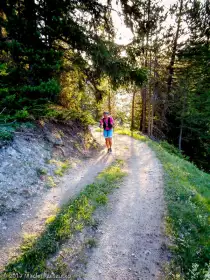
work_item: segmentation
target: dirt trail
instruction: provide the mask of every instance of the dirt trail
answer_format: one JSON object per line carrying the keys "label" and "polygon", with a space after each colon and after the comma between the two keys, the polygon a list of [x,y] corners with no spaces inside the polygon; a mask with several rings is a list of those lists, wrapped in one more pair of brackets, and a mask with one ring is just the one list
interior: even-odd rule
{"label": "dirt trail", "polygon": [[[81,191],[84,186],[94,181],[94,178],[116,158],[120,158],[128,161],[128,175],[124,181],[120,189],[115,192],[111,197],[107,214],[101,213],[102,223],[99,230],[103,233],[100,238],[98,247],[94,250],[92,256],[89,260],[86,273],[85,280],[110,280],[114,279],[119,280],[149,280],[158,279],[160,268],[165,259],[163,228],[164,203],[163,196],[162,169],[160,164],[154,154],[148,146],[127,136],[116,135],[114,138],[114,151],[112,155],[107,155],[106,149],[99,153],[96,157],[82,161],[69,171],[63,178],[59,186],[46,193],[40,198],[35,198],[31,203],[30,209],[15,216],[11,216],[7,222],[7,227],[0,238],[0,268],[5,265],[10,257],[15,255],[25,233],[32,234],[36,234],[40,232],[44,229],[46,219],[51,215],[55,214],[57,208]],[[103,141],[95,131],[94,135],[99,142]]]}
{"label": "dirt trail", "polygon": [[107,157],[107,154],[103,151],[95,158],[82,161],[74,168],[69,171],[62,179],[62,180],[58,186],[47,193],[44,193],[42,197],[36,198],[31,202],[31,206],[29,209],[25,209],[17,215],[10,216],[7,221],[7,226],[0,237],[0,267],[4,266],[8,261],[8,259],[18,253],[17,249],[20,245],[25,234],[36,234],[40,232],[44,229],[46,219],[50,216],[55,214],[58,208],[83,189],[87,184],[92,183],[99,172],[100,172],[113,161],[113,157]]}
{"label": "dirt trail", "polygon": [[[41,233],[45,227],[46,219],[50,216],[56,214],[57,208],[64,204],[71,198],[77,194],[88,184],[93,182],[98,173],[108,166],[118,156],[124,153],[124,145],[122,145],[117,153],[113,153],[113,155],[107,155],[105,150],[102,151],[93,158],[87,159],[79,162],[75,164],[75,167],[71,168],[63,178],[56,188],[53,188],[29,201],[29,207],[25,207],[20,212],[8,215],[4,221],[4,226],[0,226],[0,272],[7,263],[9,259],[19,254],[19,248],[23,240],[24,236],[28,234],[32,235]],[[123,157],[126,158],[126,153]]]}
{"label": "dirt trail", "polygon": [[[164,209],[162,168],[159,162],[151,150],[146,143],[142,143],[126,136],[117,136],[116,144],[120,147],[124,147],[129,155],[128,166],[128,176],[124,181],[120,189],[111,197],[111,201],[109,206],[110,210],[108,215],[101,225],[100,230],[103,233],[99,241],[99,246],[95,249],[91,259],[88,264],[85,280],[144,280],[163,279],[161,276],[161,266],[167,259],[167,254],[165,248],[165,238],[163,232],[163,223]],[[119,154],[122,153],[118,150]]]}

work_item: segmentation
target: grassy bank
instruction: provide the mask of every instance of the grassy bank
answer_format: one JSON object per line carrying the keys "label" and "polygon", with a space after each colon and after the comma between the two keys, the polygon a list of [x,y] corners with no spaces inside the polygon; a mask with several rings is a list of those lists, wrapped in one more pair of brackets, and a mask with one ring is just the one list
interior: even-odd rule
{"label": "grassy bank", "polygon": [[[16,259],[7,265],[4,275],[0,275],[0,279],[10,279],[12,273],[16,273],[20,274],[19,277],[11,279],[24,279],[25,273],[40,274],[46,271],[46,260],[56,252],[64,241],[70,238],[78,231],[82,230],[84,226],[90,224],[92,220],[92,215],[96,208],[107,203],[108,199],[108,194],[117,187],[120,181],[126,174],[122,171],[123,161],[117,159],[112,165],[99,174],[97,178],[93,184],[87,185],[83,191],[76,198],[72,200],[60,210],[56,216],[49,219],[47,221],[46,229],[41,236],[37,237],[29,236],[22,246],[22,254]],[[44,277],[38,279],[45,279]]]}
{"label": "grassy bank", "polygon": [[[210,279],[210,198],[210,175],[203,172],[197,168],[191,163],[184,159],[177,149],[165,142],[156,143],[141,135],[134,131],[132,136],[136,139],[143,141],[147,141],[149,145],[156,153],[164,168],[165,174],[164,178],[165,182],[165,198],[167,205],[168,214],[167,221],[167,230],[172,240],[173,247],[171,248],[174,253],[174,258],[168,272],[168,279],[173,280],[183,279],[188,280],[205,280]],[[128,130],[118,130],[118,134],[125,134],[131,136],[131,132]]]}

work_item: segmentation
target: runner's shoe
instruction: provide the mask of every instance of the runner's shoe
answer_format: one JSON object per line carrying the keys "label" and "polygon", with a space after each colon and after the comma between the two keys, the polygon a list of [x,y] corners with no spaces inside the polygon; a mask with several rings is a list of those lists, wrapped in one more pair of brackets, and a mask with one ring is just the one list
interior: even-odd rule
{"label": "runner's shoe", "polygon": [[110,153],[112,153],[112,149],[110,147],[109,152]]}

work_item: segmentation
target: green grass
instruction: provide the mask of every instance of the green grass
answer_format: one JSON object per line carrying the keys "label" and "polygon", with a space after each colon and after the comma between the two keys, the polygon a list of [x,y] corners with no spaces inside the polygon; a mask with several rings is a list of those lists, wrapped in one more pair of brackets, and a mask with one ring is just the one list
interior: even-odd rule
{"label": "green grass", "polygon": [[[140,134],[136,131],[131,132],[129,129],[125,128],[114,128],[114,132],[121,135],[125,135],[132,136],[136,139],[143,141],[146,141],[147,139],[146,137]],[[96,128],[95,130],[96,132],[100,132],[104,129],[100,128]]]}
{"label": "green grass", "polygon": [[99,127],[94,130],[97,132],[101,132],[102,130],[102,128],[99,128]]}
{"label": "green grass", "polygon": [[56,184],[52,176],[47,176],[46,183],[46,187],[48,188],[52,188],[56,187]]}
{"label": "green grass", "polygon": [[116,133],[122,135],[126,135],[131,136],[136,139],[138,140],[145,141],[143,142],[147,141],[147,137],[144,137],[146,136],[140,134],[139,132],[135,131],[133,131],[133,132],[128,129],[124,128],[120,129],[122,128],[118,128],[114,130],[115,132]]}
{"label": "green grass", "polygon": [[[173,250],[175,254],[174,264],[173,267],[180,272],[173,275],[170,279],[202,280],[210,279],[210,275],[206,276],[209,268],[210,256],[210,175],[201,171],[191,163],[173,154],[168,153],[161,144],[151,143],[150,141],[150,145],[156,153],[163,165],[165,172],[165,197],[168,208],[168,221],[174,245]],[[178,278],[180,274],[182,278]]]}
{"label": "green grass", "polygon": [[55,169],[55,174],[61,176],[63,176],[66,170],[70,168],[70,164],[68,160],[67,160],[63,162],[60,162],[59,167],[56,171]]}
{"label": "green grass", "polygon": [[[121,170],[123,163],[121,160],[116,160],[112,165],[99,174],[97,178],[93,184],[87,185],[85,189],[74,199],[73,199],[59,211],[57,215],[47,220],[45,232],[40,236],[36,238],[29,238],[27,242],[24,241],[22,254],[7,265],[5,272],[8,276],[7,280],[12,273],[19,273],[20,277],[14,279],[24,279],[22,274],[27,273],[40,274],[46,271],[46,260],[53,254],[57,252],[61,244],[72,236],[78,231],[81,231],[87,224],[91,223],[93,211],[102,204],[108,203],[108,194],[112,192],[118,185],[118,184],[126,174]],[[90,246],[94,245],[92,241],[90,241]]]}
{"label": "green grass", "polygon": [[[210,192],[210,174],[204,173],[183,157],[176,148],[164,142],[157,143],[152,141],[147,138],[134,132],[133,137],[140,140],[143,137],[143,141],[147,141],[149,146],[155,151],[164,168],[165,194],[165,198],[167,205],[168,214],[167,219],[167,230],[172,240],[173,245],[171,249],[174,254],[173,260],[171,264],[167,279],[174,280],[182,279],[189,280],[210,280]],[[120,134],[132,135],[129,130],[120,130]]]}
{"label": "green grass", "polygon": [[37,174],[38,176],[47,175],[47,170],[43,168],[37,168],[36,172],[37,170]]}
{"label": "green grass", "polygon": [[97,247],[97,243],[96,239],[93,238],[89,238],[85,243],[85,244],[87,248],[93,248]]}
{"label": "green grass", "polygon": [[26,251],[30,248],[32,247],[36,240],[37,236],[33,234],[24,234],[23,238],[23,242],[21,246],[21,248],[22,252]]}
{"label": "green grass", "polygon": [[69,169],[71,166],[68,160],[62,161],[60,161],[58,160],[53,159],[48,161],[49,164],[53,164],[57,166],[57,168],[54,172],[55,175],[62,177],[67,169]]}

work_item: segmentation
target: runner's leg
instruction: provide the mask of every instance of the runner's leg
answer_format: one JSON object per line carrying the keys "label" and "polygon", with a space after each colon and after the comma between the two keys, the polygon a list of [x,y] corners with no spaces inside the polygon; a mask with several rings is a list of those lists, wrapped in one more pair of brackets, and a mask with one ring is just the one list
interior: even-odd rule
{"label": "runner's leg", "polygon": [[112,150],[112,138],[113,134],[113,130],[112,128],[109,132],[109,141],[110,153]]}
{"label": "runner's leg", "polygon": [[109,145],[111,149],[112,147],[112,138],[109,138]]}
{"label": "runner's leg", "polygon": [[105,129],[104,132],[105,142],[107,149],[109,149],[109,145],[108,138],[107,139],[108,135],[108,133]]}
{"label": "runner's leg", "polygon": [[109,142],[109,138],[105,138],[106,146],[109,150],[110,147]]}

